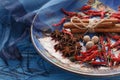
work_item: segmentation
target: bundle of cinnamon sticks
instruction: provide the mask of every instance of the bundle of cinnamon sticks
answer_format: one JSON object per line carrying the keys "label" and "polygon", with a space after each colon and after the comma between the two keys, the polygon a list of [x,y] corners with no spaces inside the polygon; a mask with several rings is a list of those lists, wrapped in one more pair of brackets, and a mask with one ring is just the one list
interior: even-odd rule
{"label": "bundle of cinnamon sticks", "polygon": [[[94,28],[94,32],[104,32],[104,33],[108,32],[113,33],[111,32],[115,33],[119,33],[120,31],[120,23],[118,19],[114,18],[109,18],[111,19],[106,19]],[[64,28],[66,29],[70,29],[72,33],[83,33],[87,31],[87,29],[79,29],[76,27],[74,26],[76,25],[80,27],[81,28],[83,28],[84,27],[82,23],[78,20],[77,19],[73,19],[73,23],[69,22],[64,23]],[[87,26],[89,23],[89,19],[82,19],[81,18],[82,22],[85,22],[83,23]]]}

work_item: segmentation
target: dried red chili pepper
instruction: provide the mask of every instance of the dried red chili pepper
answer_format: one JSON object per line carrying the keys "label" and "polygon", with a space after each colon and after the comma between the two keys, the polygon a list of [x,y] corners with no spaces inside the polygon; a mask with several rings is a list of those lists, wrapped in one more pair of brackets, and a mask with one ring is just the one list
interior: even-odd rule
{"label": "dried red chili pepper", "polygon": [[114,64],[114,62],[117,62],[115,63],[120,62],[120,58],[118,57],[117,59],[114,54],[111,54],[110,57],[111,61],[110,59],[109,65],[111,68]]}
{"label": "dried red chili pepper", "polygon": [[99,51],[98,50],[94,51],[90,56],[87,56],[84,60],[83,58],[83,62],[89,61],[96,57],[99,53]]}
{"label": "dried red chili pepper", "polygon": [[107,59],[105,59],[103,54],[105,54],[101,51],[98,56],[100,59],[101,60],[107,61],[105,60]]}
{"label": "dried red chili pepper", "polygon": [[118,55],[118,58],[120,58],[120,52]]}
{"label": "dried red chili pepper", "polygon": [[120,50],[120,46],[117,46],[116,49],[119,50]]}
{"label": "dried red chili pepper", "polygon": [[61,11],[66,15],[71,17],[76,16],[77,16],[77,12],[71,12],[67,11],[63,8],[61,8]]}
{"label": "dried red chili pepper", "polygon": [[113,61],[120,62],[120,58],[112,57],[114,58],[111,58]]}
{"label": "dried red chili pepper", "polygon": [[111,58],[115,58],[115,55],[110,52],[110,55],[108,51],[107,60],[107,64],[110,68],[111,67],[113,66],[115,61]]}
{"label": "dried red chili pepper", "polygon": [[89,52],[80,52],[81,55],[85,57],[89,56],[93,53],[92,52],[88,53]]}
{"label": "dried red chili pepper", "polygon": [[93,61],[91,62],[90,63],[90,64],[95,65],[106,65],[106,62],[103,62]]}
{"label": "dried red chili pepper", "polygon": [[84,56],[79,56],[75,55],[75,60],[80,61],[82,61],[84,58]]}
{"label": "dried red chili pepper", "polygon": [[71,36],[72,38],[73,36],[73,34],[71,32],[64,29],[63,28],[62,32],[67,34]]}
{"label": "dried red chili pepper", "polygon": [[111,46],[110,48],[111,44],[111,41],[109,37],[106,38],[107,40],[108,51],[111,51]]}
{"label": "dried red chili pepper", "polygon": [[108,34],[109,37],[115,40],[119,40],[120,38],[120,36],[118,35],[114,35]]}
{"label": "dried red chili pepper", "polygon": [[79,53],[83,56],[87,56],[87,52],[81,52]]}
{"label": "dried red chili pepper", "polygon": [[89,5],[84,5],[86,6],[82,6],[80,9],[80,11],[84,11],[92,9],[91,8],[91,6]]}
{"label": "dried red chili pepper", "polygon": [[116,41],[111,47],[112,48],[114,48],[120,45],[120,40]]}
{"label": "dried red chili pepper", "polygon": [[88,50],[85,52],[89,53],[93,51],[98,49],[98,47],[99,46],[95,45],[93,46]]}
{"label": "dried red chili pepper", "polygon": [[107,61],[106,48],[105,50],[104,38],[103,36],[100,36],[100,40],[101,48],[102,53],[101,53],[103,56],[105,61]]}
{"label": "dried red chili pepper", "polygon": [[120,14],[118,15],[119,14],[114,14],[109,17],[120,19]]}
{"label": "dried red chili pepper", "polygon": [[57,27],[63,24],[66,20],[66,18],[63,18],[60,20],[61,21],[55,24],[52,24],[52,26]]}
{"label": "dried red chili pepper", "polygon": [[100,43],[102,47],[102,51],[106,52],[105,51],[105,49],[104,38],[103,36],[100,36]]}
{"label": "dried red chili pepper", "polygon": [[87,14],[85,15],[89,15],[93,17],[96,16],[100,16],[101,18],[105,18],[104,17],[107,12],[101,11],[89,10],[83,13]]}

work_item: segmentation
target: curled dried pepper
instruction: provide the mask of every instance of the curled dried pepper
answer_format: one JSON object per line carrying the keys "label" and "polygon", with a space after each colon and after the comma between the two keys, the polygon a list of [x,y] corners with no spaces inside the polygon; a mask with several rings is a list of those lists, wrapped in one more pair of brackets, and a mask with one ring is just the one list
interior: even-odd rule
{"label": "curled dried pepper", "polygon": [[76,16],[77,16],[77,13],[75,12],[71,12],[67,11],[63,8],[61,8],[61,11],[66,15],[71,17]]}
{"label": "curled dried pepper", "polygon": [[84,5],[86,6],[82,6],[80,9],[80,11],[84,11],[92,9],[91,8],[91,6],[89,5]]}
{"label": "curled dried pepper", "polygon": [[63,18],[60,20],[61,21],[55,24],[52,24],[52,26],[57,27],[63,24],[66,20],[66,18]]}

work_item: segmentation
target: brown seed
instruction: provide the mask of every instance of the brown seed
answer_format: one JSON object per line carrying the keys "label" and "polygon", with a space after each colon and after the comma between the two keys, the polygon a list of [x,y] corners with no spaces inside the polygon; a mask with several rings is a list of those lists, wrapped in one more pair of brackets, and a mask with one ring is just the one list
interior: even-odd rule
{"label": "brown seed", "polygon": [[83,38],[84,42],[86,42],[90,41],[90,37],[87,35],[86,34]]}
{"label": "brown seed", "polygon": [[94,45],[94,42],[92,41],[88,41],[86,44],[86,48],[89,49]]}
{"label": "brown seed", "polygon": [[97,42],[98,44],[99,38],[98,36],[94,36],[93,35],[92,40],[96,45]]}

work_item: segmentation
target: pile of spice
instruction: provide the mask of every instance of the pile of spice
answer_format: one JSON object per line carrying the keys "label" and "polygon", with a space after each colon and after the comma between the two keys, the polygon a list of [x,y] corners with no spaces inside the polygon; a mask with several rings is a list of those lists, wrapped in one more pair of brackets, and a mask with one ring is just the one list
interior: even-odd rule
{"label": "pile of spice", "polygon": [[[101,66],[112,67],[120,65],[120,34],[119,36],[120,30],[120,11],[111,13],[108,11],[100,10],[102,11],[95,10],[91,10],[91,6],[89,5],[85,5],[87,6],[83,6],[80,10],[80,12],[69,12],[62,8],[61,10],[65,15],[65,17],[61,19],[61,20],[59,23],[55,24],[52,25],[56,27],[58,26],[62,26],[63,23],[63,27],[62,31],[55,30],[55,31],[51,33],[52,40],[54,40],[58,43],[54,46],[54,50],[62,52],[63,57],[67,57],[69,59],[73,62],[77,62],[80,64],[88,64],[91,66]],[[90,33],[88,34],[94,33],[94,35],[92,37],[88,35],[86,35],[86,33]],[[85,47],[85,51],[82,50],[82,47]],[[83,43],[83,45],[80,44]]]}
{"label": "pile of spice", "polygon": [[75,36],[75,37],[70,33],[65,30],[64,30],[61,32],[60,32],[57,30],[55,30],[51,35],[52,39],[56,41],[58,41],[58,45],[57,43],[54,47],[57,52],[58,50],[62,52],[64,57],[69,57],[79,54],[80,49],[81,51],[81,46],[79,40],[80,42],[81,36]]}

